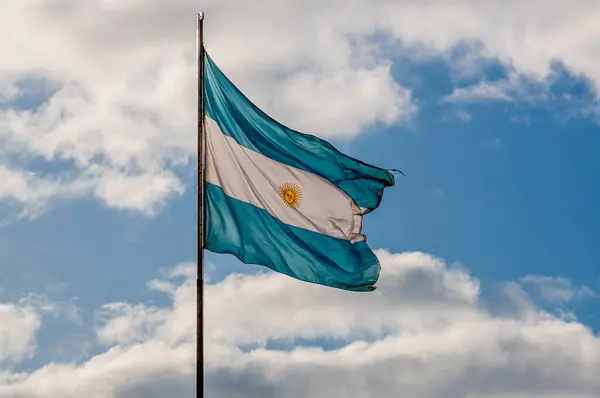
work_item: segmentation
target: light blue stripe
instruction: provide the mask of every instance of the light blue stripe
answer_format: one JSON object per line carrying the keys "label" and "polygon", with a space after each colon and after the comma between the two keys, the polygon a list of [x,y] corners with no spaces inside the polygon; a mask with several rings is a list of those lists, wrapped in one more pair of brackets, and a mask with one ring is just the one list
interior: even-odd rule
{"label": "light blue stripe", "polygon": [[341,153],[329,143],[314,136],[300,133],[282,125],[268,116],[248,100],[218,68],[207,54],[205,60],[205,109],[208,116],[217,122],[224,134],[233,138],[241,145],[279,162],[291,166],[319,175],[333,183],[349,195],[358,205],[368,209],[374,209],[379,205],[385,187],[394,185],[394,175],[392,171],[383,169],[369,165]]}
{"label": "light blue stripe", "polygon": [[288,225],[271,216],[268,212],[252,205],[227,196],[220,187],[205,182],[205,229],[206,249],[214,252],[232,254],[245,263],[267,266],[273,270],[301,280],[352,291],[372,291],[379,275],[380,267],[378,260],[365,242],[352,243],[348,241],[330,237],[314,232]]}

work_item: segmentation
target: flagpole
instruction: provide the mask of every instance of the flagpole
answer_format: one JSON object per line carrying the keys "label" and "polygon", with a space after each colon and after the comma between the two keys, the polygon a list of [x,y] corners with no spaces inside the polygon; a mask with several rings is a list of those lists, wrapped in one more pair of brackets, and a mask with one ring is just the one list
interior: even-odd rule
{"label": "flagpole", "polygon": [[196,358],[196,398],[204,398],[204,371],[203,316],[203,272],[204,238],[204,146],[204,56],[203,33],[203,27],[204,13],[197,13],[197,45],[198,79],[197,150],[198,162],[197,220],[197,312],[197,328],[196,345],[197,349]]}

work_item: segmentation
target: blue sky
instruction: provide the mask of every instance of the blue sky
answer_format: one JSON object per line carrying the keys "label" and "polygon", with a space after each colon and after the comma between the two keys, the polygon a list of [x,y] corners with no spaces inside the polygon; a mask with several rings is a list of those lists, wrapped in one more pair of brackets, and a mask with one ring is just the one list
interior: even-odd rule
{"label": "blue sky", "polygon": [[[600,287],[597,238],[600,234],[600,190],[595,173],[600,169],[596,78],[581,54],[567,52],[541,56],[518,39],[520,29],[507,22],[504,29],[517,37],[508,51],[479,24],[464,38],[454,32],[453,24],[472,23],[460,16],[448,17],[445,7],[410,10],[438,15],[441,33],[406,33],[384,12],[359,34],[342,22],[329,26],[315,16],[318,34],[306,36],[312,52],[282,45],[303,36],[286,10],[270,10],[290,25],[288,33],[277,24],[234,31],[244,12],[228,14],[207,3],[234,33],[213,26],[212,58],[247,95],[285,124],[320,134],[349,155],[378,166],[403,170],[396,186],[386,190],[381,206],[364,219],[369,247],[382,250],[382,289],[366,301],[274,275],[261,266],[243,264],[231,256],[206,253],[207,303],[210,396],[257,396],[322,397],[333,391],[331,378],[352,377],[348,364],[380,376],[387,359],[373,354],[381,344],[386,352],[397,352],[385,381],[365,376],[362,393],[389,396],[404,388],[418,398],[440,397],[445,388],[454,396],[530,393],[534,396],[560,390],[573,397],[592,397],[600,391],[597,381],[563,373],[564,379],[551,376],[573,360],[580,375],[600,367],[597,306]],[[0,397],[42,397],[40,368],[50,364],[56,380],[84,379],[72,391],[58,382],[42,394],[76,394],[105,373],[109,391],[95,391],[89,398],[135,398],[147,391],[178,391],[191,383],[193,337],[190,264],[173,277],[173,267],[196,259],[196,230],[192,46],[179,11],[193,8],[186,0],[176,0],[162,39],[144,38],[145,27],[126,10],[114,10],[89,2],[113,19],[64,44],[70,70],[54,59],[30,69],[15,60],[17,73],[0,62],[0,141],[0,175],[6,182],[0,190],[0,213],[5,222],[0,229],[0,323],[17,325],[4,341],[0,330]],[[498,346],[507,357],[530,364],[533,374],[486,362],[490,382],[483,387],[476,377],[440,375],[442,357],[464,370],[492,359]],[[67,14],[59,14],[66,27],[47,43],[51,47],[80,30]],[[138,354],[141,362],[104,368],[92,377],[85,370]],[[430,391],[398,376],[424,373],[434,380]],[[133,32],[120,42],[106,32],[129,23]],[[355,350],[376,365],[353,364],[343,349]],[[547,361],[536,349],[560,359],[548,376],[542,368]],[[463,341],[483,339],[495,335],[499,340],[461,349]],[[264,60],[248,56],[264,37]],[[248,50],[234,46],[247,35],[256,35]],[[496,8],[473,8],[492,22]],[[315,90],[314,102],[325,105],[315,115],[309,87]],[[97,45],[97,65],[84,49]],[[331,354],[304,351],[306,346],[320,346]],[[31,45],[31,53],[43,58],[44,48]],[[285,377],[296,380],[295,387],[285,391]],[[333,0],[323,13],[338,11]],[[402,349],[419,346],[429,341],[420,352]],[[486,322],[508,323],[498,330]],[[391,66],[373,73],[373,64]],[[1,310],[17,311],[10,320]],[[483,329],[477,338],[465,331]],[[327,87],[342,87],[340,96]],[[416,365],[412,355],[426,359]],[[326,58],[333,47],[339,54]]]}

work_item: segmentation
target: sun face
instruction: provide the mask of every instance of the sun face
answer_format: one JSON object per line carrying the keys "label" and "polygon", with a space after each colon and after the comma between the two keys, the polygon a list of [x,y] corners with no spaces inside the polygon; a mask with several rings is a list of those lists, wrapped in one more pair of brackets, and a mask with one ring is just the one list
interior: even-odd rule
{"label": "sun face", "polygon": [[290,208],[294,208],[294,209],[299,207],[302,200],[302,192],[299,186],[295,184],[291,183],[286,183],[281,185],[279,189],[279,193],[283,200],[286,205]]}

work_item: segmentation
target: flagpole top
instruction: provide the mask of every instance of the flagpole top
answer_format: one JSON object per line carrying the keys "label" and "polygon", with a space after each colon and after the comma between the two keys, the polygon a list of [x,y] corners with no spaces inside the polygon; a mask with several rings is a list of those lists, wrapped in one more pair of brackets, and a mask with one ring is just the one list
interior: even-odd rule
{"label": "flagpole top", "polygon": [[198,12],[197,17],[198,15],[198,20],[203,20],[204,18],[204,13],[202,12]]}

